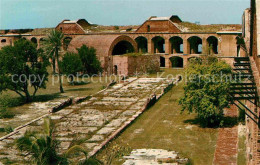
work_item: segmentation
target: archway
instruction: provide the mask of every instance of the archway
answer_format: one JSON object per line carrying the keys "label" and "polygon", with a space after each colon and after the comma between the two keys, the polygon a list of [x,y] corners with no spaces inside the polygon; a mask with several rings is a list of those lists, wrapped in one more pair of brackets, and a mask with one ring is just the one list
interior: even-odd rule
{"label": "archway", "polygon": [[183,58],[176,56],[172,57],[170,59],[172,67],[173,68],[183,68]]}
{"label": "archway", "polygon": [[2,39],[1,42],[2,43],[6,43],[6,39]]}
{"label": "archway", "polygon": [[202,39],[200,37],[194,36],[192,38],[191,36],[188,40],[189,46],[189,53],[192,54],[201,54],[202,52]]}
{"label": "archway", "polygon": [[170,38],[171,48],[172,48],[170,53],[172,54],[176,54],[176,53],[178,54],[183,53],[183,39],[180,37],[177,36]]}
{"label": "archway", "polygon": [[165,67],[165,58],[161,56],[160,57],[160,67]]}
{"label": "archway", "polygon": [[211,36],[209,37],[208,37],[207,41],[209,49],[209,53],[212,54],[218,54],[218,40],[215,36]]}
{"label": "archway", "polygon": [[65,37],[63,40],[63,49],[66,50],[67,50],[68,47],[72,39],[71,37]]}
{"label": "archway", "polygon": [[154,52],[152,53],[165,53],[165,42],[164,38],[163,38],[159,36],[155,37],[152,39],[152,40],[154,47]]}
{"label": "archway", "polygon": [[37,45],[37,40],[34,36],[32,39],[31,37],[31,42],[32,42]]}
{"label": "archway", "polygon": [[126,41],[123,40],[123,41],[118,42],[114,47],[112,53],[112,55],[120,55],[129,53],[133,53],[134,52],[134,48],[132,44],[130,42]]}
{"label": "archway", "polygon": [[138,51],[142,53],[147,53],[147,45],[148,41],[147,43],[147,38],[143,37],[144,36],[140,36],[135,39],[135,40],[138,46]]}

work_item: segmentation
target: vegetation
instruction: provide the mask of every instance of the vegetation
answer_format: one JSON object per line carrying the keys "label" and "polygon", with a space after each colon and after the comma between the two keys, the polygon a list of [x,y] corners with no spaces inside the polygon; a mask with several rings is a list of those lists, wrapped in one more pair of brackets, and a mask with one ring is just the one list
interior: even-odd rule
{"label": "vegetation", "polygon": [[64,36],[62,32],[54,30],[52,30],[45,42],[46,46],[46,49],[48,53],[50,58],[52,59],[53,73],[56,73],[56,69],[59,77],[60,91],[61,93],[65,93],[64,92],[62,84],[62,81],[59,66],[59,51],[61,50],[62,44],[62,40]]}
{"label": "vegetation", "polygon": [[229,77],[232,73],[232,70],[230,66],[224,62],[216,60],[214,57],[208,57],[200,61],[193,62],[188,66],[186,70],[186,74],[188,78],[186,85],[184,87],[185,92],[183,97],[178,101],[182,106],[182,111],[186,110],[191,113],[192,112],[196,113],[201,125],[204,127],[212,127],[219,126],[223,125],[223,109],[229,106],[229,97],[230,81]]}
{"label": "vegetation", "polygon": [[68,164],[68,162],[66,158],[58,155],[57,153],[58,143],[53,137],[54,128],[52,123],[50,119],[46,118],[44,121],[44,125],[43,132],[39,133],[30,131],[26,131],[23,137],[20,138],[16,140],[16,144],[18,149],[21,151],[26,152],[31,155],[32,162],[38,165],[53,164],[53,165],[60,164],[65,165],[63,164]]}
{"label": "vegetation", "polygon": [[60,64],[61,69],[62,73],[67,75],[70,79],[70,83],[74,84],[74,76],[77,76],[77,73],[82,71],[83,70],[83,66],[80,58],[78,54],[74,53],[69,53],[69,52],[65,54]]}
{"label": "vegetation", "polygon": [[[35,45],[29,41],[22,39],[20,39],[14,43],[14,46],[4,46],[0,52],[0,92],[7,89],[15,92],[28,102],[31,102],[39,88],[46,88],[46,83],[48,74],[47,69],[48,64],[48,60],[41,49],[37,50]],[[29,89],[30,84],[34,90],[32,94],[30,94]]]}
{"label": "vegetation", "polygon": [[101,64],[96,55],[96,50],[92,47],[90,48],[85,45],[84,45],[77,49],[77,50],[83,65],[84,69],[83,68],[84,73],[86,73],[90,75],[97,74],[101,72],[102,72]]}
{"label": "vegetation", "polygon": [[[150,148],[161,149],[178,152],[183,157],[189,158],[193,164],[197,164],[201,165],[208,164],[212,164],[215,150],[217,137],[218,133],[218,129],[208,128],[202,128],[197,125],[191,125],[185,121],[193,119],[197,116],[193,113],[189,114],[185,112],[180,114],[181,107],[178,103],[178,99],[183,96],[184,91],[183,88],[183,83],[179,83],[176,87],[174,87],[167,93],[161,97],[156,104],[145,111],[142,115],[114,140],[106,146],[103,150],[98,153],[97,158],[105,162],[104,157],[107,157],[107,150],[111,150],[116,145],[123,147],[128,147],[132,149]],[[169,75],[183,75],[183,70],[179,69],[162,69],[162,73],[158,73],[163,77],[167,77]],[[121,157],[113,158],[112,165],[122,165],[125,160]],[[148,77],[157,77],[157,74],[153,74]]]}
{"label": "vegetation", "polygon": [[85,159],[78,162],[80,163],[77,164],[82,165],[99,165],[103,164],[102,162],[97,159],[93,157],[88,157],[88,153],[80,146],[78,145],[76,145],[68,149],[68,151],[66,153],[66,157],[69,157],[77,154],[78,153],[83,153],[85,157]]}
{"label": "vegetation", "polygon": [[179,24],[180,28],[186,30],[190,32],[209,32],[226,31],[241,31],[241,25],[236,24],[232,25],[219,24],[203,25],[198,24],[194,23],[187,22],[183,22]]}

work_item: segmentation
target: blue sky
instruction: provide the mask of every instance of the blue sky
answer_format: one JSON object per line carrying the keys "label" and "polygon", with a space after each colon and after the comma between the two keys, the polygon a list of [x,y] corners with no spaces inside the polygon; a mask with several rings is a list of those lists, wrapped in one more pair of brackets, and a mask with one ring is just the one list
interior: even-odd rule
{"label": "blue sky", "polygon": [[151,16],[162,16],[179,15],[183,21],[198,22],[202,24],[240,24],[243,11],[250,6],[250,0],[0,0],[0,29],[38,28],[47,27],[54,27],[64,19],[72,19],[84,18],[92,23],[104,25],[137,25],[142,24],[145,20]]}

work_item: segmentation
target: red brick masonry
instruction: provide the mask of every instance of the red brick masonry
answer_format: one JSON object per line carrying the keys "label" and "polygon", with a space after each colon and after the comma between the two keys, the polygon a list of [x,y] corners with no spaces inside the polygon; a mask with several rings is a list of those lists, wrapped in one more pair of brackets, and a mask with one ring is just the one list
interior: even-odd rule
{"label": "red brick masonry", "polygon": [[[220,128],[219,131],[218,138],[216,146],[213,163],[215,165],[235,165],[237,164],[237,160],[238,142],[238,128],[239,127],[235,126],[231,128]],[[227,116],[233,117],[237,116],[237,108],[233,105],[231,105],[230,108],[226,109],[225,114]]]}

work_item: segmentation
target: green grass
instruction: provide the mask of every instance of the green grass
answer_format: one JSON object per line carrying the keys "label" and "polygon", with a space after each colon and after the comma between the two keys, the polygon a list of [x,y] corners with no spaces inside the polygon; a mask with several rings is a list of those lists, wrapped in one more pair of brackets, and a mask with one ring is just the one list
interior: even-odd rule
{"label": "green grass", "polygon": [[[187,113],[180,114],[180,107],[178,104],[178,100],[183,94],[183,83],[182,83],[175,87],[171,90],[165,95],[153,106],[145,112],[130,126],[119,136],[102,151],[98,154],[98,158],[102,159],[107,150],[111,149],[116,144],[134,149],[147,148],[165,149],[180,152],[181,156],[189,158],[195,164],[201,165],[212,164],[215,148],[217,137],[218,129],[201,128],[197,125],[193,125],[183,122],[186,120],[194,119],[196,114],[185,114]],[[181,70],[165,69],[165,76],[171,74],[175,75],[184,72]],[[125,161],[121,158],[117,158],[112,164],[118,165]],[[138,131],[136,130],[141,130],[141,133],[134,133]],[[156,77],[155,73],[152,77]]]}
{"label": "green grass", "polygon": [[237,161],[238,165],[245,165],[246,163],[246,138],[244,134],[243,136],[239,136],[238,151],[238,156]]}

